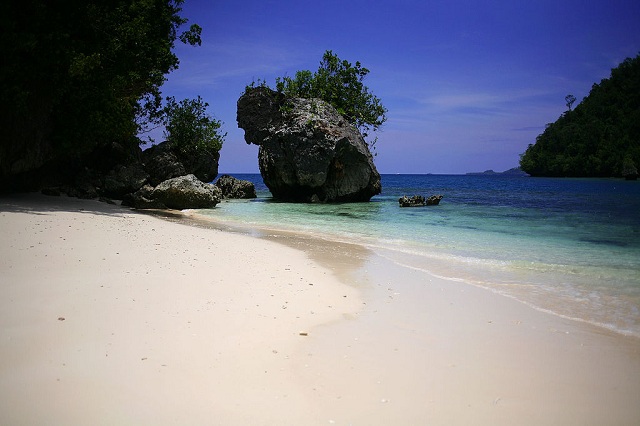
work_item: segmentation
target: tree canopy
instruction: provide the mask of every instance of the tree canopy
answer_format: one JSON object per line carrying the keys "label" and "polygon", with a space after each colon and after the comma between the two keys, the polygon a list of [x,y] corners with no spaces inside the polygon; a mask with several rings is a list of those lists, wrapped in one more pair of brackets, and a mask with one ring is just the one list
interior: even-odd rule
{"label": "tree canopy", "polygon": [[534,176],[610,177],[619,176],[626,174],[640,165],[640,55],[633,58],[628,58],[612,71],[610,78],[602,80],[599,84],[594,84],[588,96],[571,111],[572,100],[566,98],[568,110],[561,115],[556,122],[549,124],[543,133],[536,138],[536,143],[531,145],[521,157],[520,164],[522,170]]}
{"label": "tree canopy", "polygon": [[307,70],[298,71],[293,78],[287,76],[276,79],[276,90],[288,96],[307,98],[319,98],[331,104],[348,121],[357,127],[366,138],[371,131],[377,131],[386,120],[387,109],[383,106],[379,98],[374,95],[363,83],[364,78],[371,72],[357,61],[354,65],[346,60],[342,60],[329,49],[324,54],[318,70],[314,72]]}
{"label": "tree canopy", "polygon": [[226,134],[220,133],[221,122],[210,117],[206,111],[208,103],[204,102],[199,95],[196,99],[185,99],[177,103],[173,97],[167,97],[167,104],[164,109],[165,113],[165,134],[167,141],[171,143],[175,148],[186,154],[201,151],[211,151],[218,152],[221,148]]}
{"label": "tree canopy", "polygon": [[8,0],[0,5],[0,24],[4,31],[0,43],[3,65],[0,69],[0,122],[3,130],[0,160],[0,175],[26,172],[50,161],[81,163],[87,154],[97,147],[115,142],[137,145],[136,135],[149,123],[160,121],[161,105],[160,86],[164,83],[166,74],[178,67],[179,60],[172,50],[177,39],[195,46],[200,43],[200,27],[193,25],[185,32],[179,34],[180,28],[188,21],[180,16],[182,0],[116,0],[107,2],[98,0]]}

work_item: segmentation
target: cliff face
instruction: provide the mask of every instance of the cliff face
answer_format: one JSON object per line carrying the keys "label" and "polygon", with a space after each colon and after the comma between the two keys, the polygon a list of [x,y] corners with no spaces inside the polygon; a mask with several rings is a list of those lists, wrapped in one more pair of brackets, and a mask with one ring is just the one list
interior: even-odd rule
{"label": "cliff face", "polygon": [[259,146],[259,167],[265,184],[276,199],[298,202],[349,202],[366,201],[381,192],[380,176],[375,167],[372,156],[362,136],[355,127],[351,125],[329,104],[318,99],[286,98],[281,94],[263,87],[248,90],[238,101],[237,119],[239,127],[245,130],[245,141]]}
{"label": "cliff face", "polygon": [[49,124],[46,115],[40,111],[35,111],[34,107],[33,121],[29,122],[21,121],[20,123],[16,117],[10,123],[7,118],[0,119],[0,123],[7,126],[5,129],[5,135],[0,143],[0,178],[3,179],[30,172],[42,166],[45,162],[51,158],[51,154],[52,148],[46,137],[48,136]]}

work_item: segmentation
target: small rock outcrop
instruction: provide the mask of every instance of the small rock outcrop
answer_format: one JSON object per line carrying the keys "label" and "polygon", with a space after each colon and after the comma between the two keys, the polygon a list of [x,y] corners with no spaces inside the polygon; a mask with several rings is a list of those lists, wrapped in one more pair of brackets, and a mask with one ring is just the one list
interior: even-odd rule
{"label": "small rock outcrop", "polygon": [[142,160],[145,170],[149,175],[149,184],[155,186],[168,179],[186,175],[187,173],[184,166],[175,153],[171,150],[171,145],[165,142],[151,146],[142,152]]}
{"label": "small rock outcrop", "polygon": [[222,198],[227,199],[248,199],[257,197],[255,186],[252,182],[238,179],[229,175],[223,175],[216,181],[215,185],[221,190]]}
{"label": "small rock outcrop", "polygon": [[103,180],[103,184],[101,193],[104,196],[120,199],[125,195],[136,191],[142,187],[147,181],[149,176],[138,162],[133,164],[117,166],[108,173],[106,175]]}
{"label": "small rock outcrop", "polygon": [[149,174],[149,183],[154,186],[168,179],[186,175],[193,174],[200,180],[204,182],[210,182],[214,180],[218,173],[219,153],[205,150],[194,153],[186,153],[176,149],[170,143],[165,141],[150,147],[142,152],[142,159],[145,171]]}
{"label": "small rock outcrop", "polygon": [[435,205],[439,205],[439,204],[443,197],[443,195],[433,195],[429,197],[428,197],[426,201],[426,205],[428,206]]}
{"label": "small rock outcrop", "polygon": [[299,202],[349,202],[366,201],[381,192],[381,180],[373,162],[373,158],[360,132],[350,124],[329,104],[319,99],[288,98],[281,94],[265,87],[248,89],[238,100],[237,111],[238,126],[245,131],[245,141],[259,146],[259,168],[265,184],[277,200]]}
{"label": "small rock outcrop", "polygon": [[159,201],[168,208],[181,210],[185,209],[212,208],[220,202],[221,194],[220,189],[211,184],[202,182],[195,175],[191,174],[184,176],[178,177],[164,181],[154,188],[151,194],[151,199]]}
{"label": "small rock outcrop", "polygon": [[217,151],[208,150],[204,149],[197,152],[178,152],[178,157],[183,164],[187,173],[195,175],[200,181],[208,183],[211,182],[218,176],[218,172],[220,153]]}
{"label": "small rock outcrop", "polygon": [[443,195],[433,195],[427,198],[419,195],[416,195],[412,197],[404,196],[399,198],[399,203],[400,207],[416,207],[425,206],[438,205],[443,197]]}
{"label": "small rock outcrop", "polygon": [[152,194],[154,189],[151,185],[146,184],[134,193],[127,194],[123,197],[122,201],[122,205],[132,207],[138,209],[166,209],[167,207],[161,202],[152,198]]}
{"label": "small rock outcrop", "polygon": [[204,183],[195,176],[191,174],[166,180],[154,188],[150,185],[146,185],[134,193],[126,196],[122,204],[140,209],[160,209],[167,208],[179,210],[185,209],[212,208],[216,206],[220,201],[221,197],[221,193],[220,189],[213,185],[208,183]]}

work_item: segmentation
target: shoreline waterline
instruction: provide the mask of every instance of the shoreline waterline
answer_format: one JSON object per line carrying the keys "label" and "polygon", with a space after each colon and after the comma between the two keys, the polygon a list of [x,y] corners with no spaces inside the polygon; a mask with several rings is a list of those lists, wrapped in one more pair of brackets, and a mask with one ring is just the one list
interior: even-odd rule
{"label": "shoreline waterline", "polygon": [[[346,236],[343,234],[324,232],[312,229],[303,229],[292,226],[282,227],[256,222],[248,224],[231,219],[216,216],[216,209],[223,209],[224,205],[213,210],[192,210],[182,213],[196,224],[214,226],[224,230],[268,239],[304,250],[313,256],[314,248],[337,244],[343,248],[334,250],[344,256],[349,256],[349,251],[355,249],[369,256],[378,256],[392,262],[400,268],[410,268],[436,278],[480,288],[514,300],[540,312],[595,327],[626,337],[640,339],[640,328],[632,330],[592,318],[593,310],[589,305],[584,311],[572,312],[567,309],[575,300],[575,294],[568,294],[559,298],[556,289],[545,292],[539,283],[531,284],[515,281],[512,273],[501,277],[500,271],[488,271],[466,258],[456,258],[447,254],[425,253],[424,249],[416,250],[407,246],[405,240],[391,246],[380,240],[364,239],[359,235]],[[323,265],[330,268],[335,268],[338,256]],[[539,277],[525,276],[520,273],[524,278],[531,280]],[[558,299],[550,303],[549,294]],[[632,303],[629,309],[633,310],[637,305]],[[634,316],[635,312],[630,311],[627,316]],[[501,263],[499,270],[506,269]],[[226,201],[232,203],[238,201]]]}
{"label": "shoreline waterline", "polygon": [[[235,176],[254,182],[258,195],[258,199],[222,201],[214,210],[201,212],[232,224],[294,231],[342,242],[359,244],[398,261],[442,277],[465,281],[517,299],[537,309],[601,326],[624,335],[640,337],[640,238],[640,216],[640,187],[637,183],[610,179],[563,179],[504,176],[428,175],[382,175],[383,192],[367,203],[298,205],[273,201],[259,174]],[[439,207],[398,208],[398,196],[444,194]]]}
{"label": "shoreline waterline", "polygon": [[[319,338],[300,348],[299,358],[313,357],[299,367],[302,388],[314,387],[309,397],[320,398],[320,404],[335,407],[336,417],[356,422],[364,420],[352,411],[365,398],[380,403],[370,407],[374,424],[386,424],[391,419],[409,424],[428,420],[435,423],[443,419],[482,424],[510,424],[517,418],[519,424],[546,424],[552,419],[563,424],[579,424],[578,419],[612,419],[608,414],[598,413],[583,417],[578,406],[606,406],[620,404],[621,394],[604,396],[596,388],[626,387],[628,391],[636,392],[635,377],[640,378],[640,339],[588,322],[577,321],[530,305],[493,289],[465,280],[435,274],[427,270],[402,263],[394,251],[390,257],[382,248],[330,234],[256,225],[242,225],[188,210],[185,215],[230,230],[272,240],[304,251],[312,258],[331,270],[347,285],[355,286],[363,295],[365,306],[356,317],[345,317],[343,321],[317,326],[313,333]],[[313,361],[320,358],[330,365],[347,365],[351,381],[366,385],[355,390],[333,375],[327,367]],[[529,407],[523,411],[515,396],[523,392],[519,383],[527,383]],[[471,389],[470,393],[478,397],[472,411],[461,396],[462,389]],[[640,417],[632,408],[629,412],[619,406],[622,423]],[[392,417],[379,408],[391,403],[395,405]],[[504,411],[498,418],[492,410],[503,404]],[[575,380],[582,383],[582,391],[570,384]],[[625,372],[617,371],[617,365],[626,364]],[[636,398],[627,394],[628,403]],[[329,257],[317,256],[328,251]],[[408,259],[401,252],[400,259]],[[409,387],[412,395],[405,395]]]}

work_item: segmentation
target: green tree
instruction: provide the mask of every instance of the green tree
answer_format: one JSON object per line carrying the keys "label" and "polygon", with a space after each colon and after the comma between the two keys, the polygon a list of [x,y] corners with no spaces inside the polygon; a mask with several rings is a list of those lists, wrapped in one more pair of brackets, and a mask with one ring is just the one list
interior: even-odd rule
{"label": "green tree", "polygon": [[569,111],[571,111],[572,107],[576,100],[575,96],[571,95],[573,94],[568,94],[565,98],[566,105]]}
{"label": "green tree", "polygon": [[165,117],[165,137],[175,148],[185,154],[191,154],[204,151],[220,151],[226,135],[220,132],[222,122],[214,119],[207,114],[206,110],[208,106],[199,95],[196,99],[185,99],[177,103],[174,97],[166,98],[167,104],[164,109]]}
{"label": "green tree", "polygon": [[572,110],[574,98],[571,94],[565,98],[569,110],[564,112],[555,122],[550,124],[536,139],[536,143],[529,146],[521,157],[520,164],[523,171],[535,176],[609,177],[623,175],[634,164],[640,164],[640,54],[634,58],[628,58],[611,71],[611,76],[592,86],[589,95]]}
{"label": "green tree", "polygon": [[324,54],[318,70],[314,73],[308,70],[298,71],[293,78],[287,76],[276,79],[276,90],[289,96],[308,98],[320,98],[335,107],[337,111],[358,128],[366,138],[372,131],[377,131],[386,120],[387,109],[383,106],[379,98],[374,95],[363,83],[364,78],[371,72],[357,61],[354,65],[346,60],[342,60],[329,49]]}
{"label": "green tree", "polygon": [[0,176],[30,171],[49,162],[59,165],[83,166],[89,159],[89,155],[100,147],[116,143],[130,147],[139,144],[136,135],[150,123],[161,121],[161,103],[160,88],[166,79],[165,75],[178,67],[179,62],[172,50],[177,39],[195,45],[200,43],[200,27],[193,25],[181,35],[180,28],[188,21],[180,16],[182,0],[7,0],[0,4],[0,25],[3,29],[0,45],[3,65],[0,69],[0,125],[3,130],[0,151]]}

